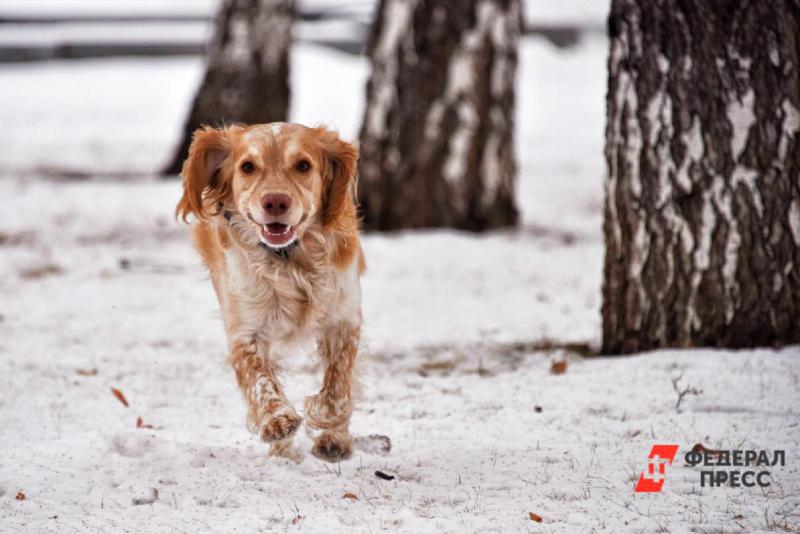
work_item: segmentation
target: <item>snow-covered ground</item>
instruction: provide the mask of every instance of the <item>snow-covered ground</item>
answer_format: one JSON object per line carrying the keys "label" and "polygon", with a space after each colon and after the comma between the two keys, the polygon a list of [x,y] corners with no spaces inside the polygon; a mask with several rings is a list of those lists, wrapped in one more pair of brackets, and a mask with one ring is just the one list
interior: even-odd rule
{"label": "snow-covered ground", "polygon": [[[138,177],[160,167],[169,154],[203,65],[194,59],[80,61],[0,68],[0,168],[0,197],[6,201],[0,219],[0,531],[245,532],[295,531],[510,532],[755,532],[800,529],[800,349],[732,351],[664,351],[625,358],[584,358],[559,346],[599,343],[605,41],[590,37],[575,48],[560,50],[539,39],[525,39],[521,50],[518,119],[520,230],[478,236],[442,230],[364,237],[369,269],[364,279],[364,395],[352,420],[355,436],[387,435],[394,445],[388,454],[376,452],[367,439],[348,462],[330,466],[307,454],[300,464],[266,458],[266,448],[244,429],[244,407],[225,359],[223,333],[211,286],[188,242],[187,229],[171,219],[179,184]],[[368,67],[366,60],[302,44],[293,51],[293,120],[334,125],[349,139],[357,136]],[[700,470],[683,465],[683,454],[698,442],[715,449],[786,449],[786,466],[772,468],[772,485],[767,488],[700,488]],[[655,443],[681,445],[661,494],[633,494],[633,487]],[[296,405],[319,386],[320,373],[312,357],[288,361],[285,382]],[[107,180],[59,181],[42,177],[48,169],[86,169],[110,174]],[[685,398],[678,412],[672,378],[703,393]],[[551,374],[551,362],[568,358],[565,374]],[[129,408],[114,398],[110,388],[124,392]],[[376,469],[396,477],[388,482],[375,476]],[[310,449],[309,437],[300,435],[302,448]]]}

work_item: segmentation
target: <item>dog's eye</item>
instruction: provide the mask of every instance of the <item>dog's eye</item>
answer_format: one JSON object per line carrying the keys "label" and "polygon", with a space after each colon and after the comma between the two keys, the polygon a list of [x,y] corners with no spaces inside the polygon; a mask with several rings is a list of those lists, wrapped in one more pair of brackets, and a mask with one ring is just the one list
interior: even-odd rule
{"label": "dog's eye", "polygon": [[295,167],[300,172],[306,172],[311,168],[310,164],[307,160],[303,159],[298,162]]}
{"label": "dog's eye", "polygon": [[242,163],[241,168],[242,172],[249,174],[255,171],[255,166],[252,162],[248,161],[244,161],[246,162]]}

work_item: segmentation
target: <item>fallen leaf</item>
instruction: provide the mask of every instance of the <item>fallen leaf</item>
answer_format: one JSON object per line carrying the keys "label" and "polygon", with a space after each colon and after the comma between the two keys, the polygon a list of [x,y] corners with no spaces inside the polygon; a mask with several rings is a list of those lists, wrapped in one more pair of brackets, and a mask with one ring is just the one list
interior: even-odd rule
{"label": "fallen leaf", "polygon": [[97,368],[85,369],[79,369],[81,368],[75,370],[78,375],[85,376],[95,376],[99,373]]}
{"label": "fallen leaf", "polygon": [[291,524],[294,525],[298,524],[304,517],[304,516],[298,514],[298,515],[294,517],[291,521]]}
{"label": "fallen leaf", "polygon": [[122,391],[116,388],[111,388],[112,393],[125,407],[129,407],[129,404]]}
{"label": "fallen leaf", "polygon": [[707,447],[700,443],[698,443],[693,446],[691,450],[702,454],[715,455],[719,455],[721,451],[717,450],[711,449]]}
{"label": "fallen leaf", "polygon": [[568,363],[566,359],[558,361],[552,361],[550,370],[551,374],[559,375],[563,374],[567,371]]}
{"label": "fallen leaf", "polygon": [[530,520],[540,523],[543,521],[542,517],[537,514],[533,513],[534,512],[529,512],[529,516]]}
{"label": "fallen leaf", "polygon": [[22,491],[21,490],[16,494],[15,499],[20,501],[25,500],[26,500],[26,494]]}
{"label": "fallen leaf", "polygon": [[389,475],[381,471],[377,470],[374,473],[376,477],[380,478],[387,481],[394,480],[395,476]]}
{"label": "fallen leaf", "polygon": [[422,377],[427,377],[430,372],[439,372],[443,374],[449,374],[453,370],[456,365],[454,361],[434,361],[432,362],[425,362],[419,367],[418,372]]}
{"label": "fallen leaf", "polygon": [[344,498],[352,500],[359,500],[359,499],[355,494],[348,492],[341,497]]}
{"label": "fallen leaf", "polygon": [[49,276],[63,274],[63,270],[60,266],[53,264],[45,264],[45,265],[24,269],[20,271],[20,276],[24,279],[32,280],[33,279],[40,279]]}
{"label": "fallen leaf", "polygon": [[153,425],[147,424],[144,423],[142,418],[140,415],[136,420],[136,428],[153,429]]}

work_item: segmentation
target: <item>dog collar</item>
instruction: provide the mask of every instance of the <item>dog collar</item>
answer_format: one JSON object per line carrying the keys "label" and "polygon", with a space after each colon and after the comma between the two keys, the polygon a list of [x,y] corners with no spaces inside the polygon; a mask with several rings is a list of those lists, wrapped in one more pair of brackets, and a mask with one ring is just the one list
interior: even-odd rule
{"label": "dog collar", "polygon": [[[266,250],[267,250],[286,260],[290,258],[291,253],[299,244],[299,240],[295,240],[282,248],[274,248],[267,246],[264,242],[259,242],[259,245]],[[229,223],[234,213],[235,212],[228,210],[222,210],[223,217]],[[219,209],[222,209],[221,204]]]}
{"label": "dog collar", "polygon": [[267,246],[264,242],[259,242],[259,245],[263,248],[287,260],[290,259],[291,252],[299,245],[299,241],[297,239],[286,245],[280,248],[274,248]]}

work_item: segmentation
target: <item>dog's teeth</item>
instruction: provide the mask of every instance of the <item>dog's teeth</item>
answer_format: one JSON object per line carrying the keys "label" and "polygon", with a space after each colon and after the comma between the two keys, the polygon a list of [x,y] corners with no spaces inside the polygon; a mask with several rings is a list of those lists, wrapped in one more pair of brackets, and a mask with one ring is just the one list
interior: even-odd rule
{"label": "dog's teeth", "polygon": [[275,236],[276,237],[288,235],[292,232],[293,227],[287,224],[282,231],[276,232],[271,231],[268,224],[262,225],[263,232],[271,236]]}

